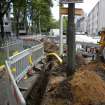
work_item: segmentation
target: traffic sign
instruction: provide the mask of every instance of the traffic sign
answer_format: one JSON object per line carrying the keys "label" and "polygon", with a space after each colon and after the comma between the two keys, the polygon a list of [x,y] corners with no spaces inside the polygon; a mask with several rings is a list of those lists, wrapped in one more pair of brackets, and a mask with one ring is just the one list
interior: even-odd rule
{"label": "traffic sign", "polygon": [[[83,9],[79,8],[75,8],[75,15],[82,16],[84,15]],[[60,15],[68,15],[68,8],[62,7],[60,9]]]}
{"label": "traffic sign", "polygon": [[82,0],[60,0],[60,3],[66,4],[71,3],[82,3],[84,1]]}

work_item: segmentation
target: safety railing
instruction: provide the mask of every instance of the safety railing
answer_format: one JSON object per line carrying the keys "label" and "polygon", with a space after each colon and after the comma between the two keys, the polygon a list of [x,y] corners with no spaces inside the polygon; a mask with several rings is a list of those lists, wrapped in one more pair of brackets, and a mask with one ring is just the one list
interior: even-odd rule
{"label": "safety railing", "polygon": [[[23,96],[20,91],[17,85],[17,84],[25,75],[32,66],[38,64],[38,63],[42,58],[43,60],[44,55],[44,51],[43,44],[39,44],[35,46],[34,46],[19,53],[13,56],[9,57],[8,61],[7,59],[6,62],[6,66],[10,79],[11,88],[9,90],[10,92],[9,97],[12,97],[10,98],[10,105],[26,105],[25,98],[24,100]],[[13,96],[13,99],[11,99],[12,98]]]}
{"label": "safety railing", "polygon": [[29,48],[36,45],[40,44],[40,41],[30,38],[24,39],[26,38],[21,39],[23,40],[23,47],[25,48]]}
{"label": "safety railing", "polygon": [[3,44],[0,48],[0,57],[1,61],[0,59],[0,65],[3,65],[4,64],[6,59],[7,59],[11,56],[12,56],[14,52],[19,52],[23,50],[23,41],[21,40],[13,40],[8,42],[7,42]]}
{"label": "safety railing", "polygon": [[31,48],[25,50],[11,57],[9,57],[9,58],[6,62],[6,66],[7,64],[12,73],[14,77],[16,82],[18,83],[24,76],[26,74],[30,67],[32,67],[32,65],[34,65],[38,63],[43,57],[44,56],[44,52],[43,45],[41,44],[34,46]]}
{"label": "safety railing", "polygon": [[[10,51],[15,50],[13,49],[22,50],[23,48],[23,41],[18,39],[17,40],[13,40],[5,42],[0,48],[1,49],[5,51],[9,50]],[[20,47],[20,45],[21,45],[21,46]]]}

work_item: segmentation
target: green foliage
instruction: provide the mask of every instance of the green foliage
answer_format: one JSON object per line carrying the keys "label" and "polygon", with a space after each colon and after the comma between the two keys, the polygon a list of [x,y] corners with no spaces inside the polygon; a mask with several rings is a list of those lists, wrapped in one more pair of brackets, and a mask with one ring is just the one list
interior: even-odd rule
{"label": "green foliage", "polygon": [[67,31],[67,22],[68,20],[66,16],[63,18],[63,31],[66,35]]}
{"label": "green foliage", "polygon": [[51,18],[50,23],[50,27],[51,29],[55,29],[59,28],[59,21],[55,20],[56,19]]}
{"label": "green foliage", "polygon": [[[50,7],[53,6],[52,1],[53,0],[33,0],[33,4],[32,2],[33,6],[33,20],[36,27],[37,25],[36,29],[34,27],[34,29],[38,31],[36,32],[39,32],[39,28],[38,30],[39,25],[40,25],[41,29],[42,32],[47,32],[52,28],[58,28],[59,26],[59,22],[58,22],[53,19],[52,20],[51,9]],[[39,21],[41,23],[39,24]]]}
{"label": "green foliage", "polygon": [[12,9],[16,10],[20,10],[23,11],[24,9],[24,7],[25,9],[27,5],[27,1],[25,0],[13,0],[13,3],[12,1],[14,8]]}
{"label": "green foliage", "polygon": [[1,58],[0,62],[0,66],[4,64],[5,62],[6,57],[6,53],[5,53],[1,51],[0,52],[0,60]]}
{"label": "green foliage", "polygon": [[19,23],[23,23],[24,26],[27,22],[27,18],[26,14],[28,6],[27,7],[28,1],[26,0],[13,0],[12,4],[13,2],[13,10],[14,14],[13,12],[14,17],[13,21],[14,19],[14,24],[12,25],[15,32],[16,32],[16,36],[18,37],[19,33]]}
{"label": "green foliage", "polygon": [[25,23],[27,22],[23,20],[27,20],[26,19],[27,17],[27,13],[29,17],[30,16],[29,20],[32,22],[32,26],[28,29],[30,30],[34,32],[34,31],[38,33],[40,32],[40,27],[42,32],[47,32],[52,28],[59,28],[59,21],[57,21],[53,19],[52,20],[51,8],[53,5],[52,0],[20,0],[16,1],[18,0],[13,0],[14,17],[15,25],[16,28],[15,28],[17,31],[17,35],[18,33],[18,24],[15,23],[19,23],[19,22],[18,18],[19,19],[24,21],[21,21]]}

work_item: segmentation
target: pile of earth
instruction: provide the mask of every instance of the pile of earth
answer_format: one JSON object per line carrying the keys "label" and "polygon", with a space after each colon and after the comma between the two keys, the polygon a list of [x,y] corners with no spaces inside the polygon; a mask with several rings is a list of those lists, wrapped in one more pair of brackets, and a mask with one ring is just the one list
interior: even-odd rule
{"label": "pile of earth", "polygon": [[105,74],[105,64],[104,64],[100,62],[92,62],[77,69],[73,77],[71,78],[66,78],[66,76],[64,75],[59,75],[61,74],[57,71],[59,73],[58,75],[52,74],[50,77],[50,79],[47,87],[46,92],[45,94],[41,105],[105,105],[105,80],[104,82]]}
{"label": "pile of earth", "polygon": [[76,60],[76,63],[79,67],[83,65],[87,65],[88,63],[86,59],[81,55],[83,54],[77,53],[76,54],[76,58],[75,56]]}
{"label": "pile of earth", "polygon": [[43,39],[40,41],[44,43],[44,49],[46,53],[58,52],[59,48],[54,42],[50,40],[45,38],[46,39]]}
{"label": "pile of earth", "polygon": [[[55,53],[58,53],[59,55],[59,46],[57,46],[55,42],[47,38],[43,38],[42,40],[41,38],[41,42],[45,43],[44,44],[44,51],[47,53],[53,53],[51,52]],[[86,65],[87,63],[86,59],[83,57],[81,53],[76,53],[75,59],[76,57],[76,63],[78,66],[79,67],[83,65]],[[65,61],[66,63],[66,58]]]}
{"label": "pile of earth", "polygon": [[89,64],[85,65],[80,68],[81,70],[88,69],[89,71],[93,71],[98,75],[104,80],[105,80],[105,64],[101,62],[90,62]]}

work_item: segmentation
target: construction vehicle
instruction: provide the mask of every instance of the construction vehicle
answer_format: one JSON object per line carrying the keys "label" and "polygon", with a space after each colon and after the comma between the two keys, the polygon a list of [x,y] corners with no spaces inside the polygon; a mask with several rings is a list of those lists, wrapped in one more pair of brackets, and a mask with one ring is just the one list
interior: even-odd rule
{"label": "construction vehicle", "polygon": [[99,52],[102,59],[105,61],[105,28],[101,28],[103,29],[99,32],[100,38],[99,46],[100,46]]}

